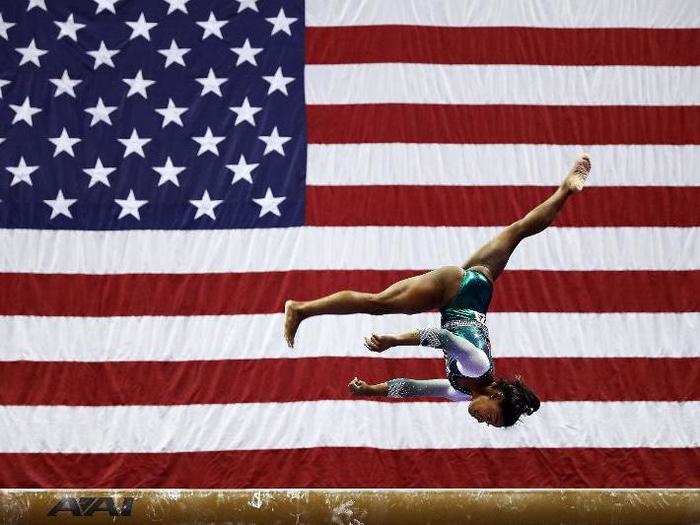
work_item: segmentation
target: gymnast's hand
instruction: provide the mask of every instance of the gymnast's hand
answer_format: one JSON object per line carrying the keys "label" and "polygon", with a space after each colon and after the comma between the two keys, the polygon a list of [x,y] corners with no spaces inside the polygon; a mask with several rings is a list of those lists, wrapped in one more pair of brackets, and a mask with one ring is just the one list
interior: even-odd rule
{"label": "gymnast's hand", "polygon": [[350,392],[356,395],[363,395],[367,394],[370,389],[368,383],[355,377],[354,377],[348,385]]}
{"label": "gymnast's hand", "polygon": [[365,343],[365,347],[369,350],[375,352],[382,352],[396,345],[396,341],[394,336],[388,335],[381,335],[373,334],[369,337],[364,338]]}

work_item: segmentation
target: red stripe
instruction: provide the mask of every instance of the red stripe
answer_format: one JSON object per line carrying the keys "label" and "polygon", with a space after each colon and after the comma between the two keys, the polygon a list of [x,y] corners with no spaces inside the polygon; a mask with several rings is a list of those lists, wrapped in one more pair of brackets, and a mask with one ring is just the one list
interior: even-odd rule
{"label": "red stripe", "polygon": [[[0,391],[0,405],[68,405],[72,406],[149,405],[255,403],[352,399],[346,385],[356,375],[371,383],[379,383],[393,377],[444,378],[444,362],[437,352],[434,359],[322,358],[167,362],[0,362],[0,375],[3,379],[3,387]],[[687,380],[700,374],[700,358],[497,358],[496,367],[498,377],[513,377],[519,373],[543,401],[683,401],[700,400],[700,382]],[[379,401],[396,401],[386,398],[364,398]],[[439,399],[418,398],[426,401]]]}
{"label": "red stripe", "polygon": [[340,143],[467,143],[594,144],[700,144],[700,106],[580,106],[381,104],[357,105],[307,105],[308,142],[321,144]]}
{"label": "red stripe", "polygon": [[[306,194],[306,224],[318,226],[485,226],[506,225],[514,222],[553,193],[554,187],[530,186],[397,186],[308,186]],[[554,223],[558,226],[700,226],[700,187],[618,187],[586,187],[586,201],[572,198]]]}
{"label": "red stripe", "polygon": [[[310,300],[344,289],[373,292],[380,291],[398,280],[422,273],[417,271],[335,270],[308,271],[220,274],[128,274],[106,275],[40,274],[0,274],[0,315],[106,316],[127,315],[225,315],[282,312],[285,299]],[[683,312],[700,310],[700,294],[687,292],[700,289],[700,271],[557,271],[515,270],[505,272],[498,281],[490,311],[537,312]]]}
{"label": "red stripe", "polygon": [[179,453],[50,454],[10,453],[0,454],[0,486],[18,488],[108,488],[297,488],[425,488],[430,487],[461,488],[591,488],[694,488],[700,486],[700,455],[697,448],[570,448],[450,449],[386,450],[366,448],[325,448]]}
{"label": "red stripe", "polygon": [[359,27],[306,27],[306,62],[310,64],[337,64],[394,62],[460,64],[533,64],[556,65],[649,65],[688,66],[700,64],[700,29],[573,28],[470,27],[382,26],[363,26]]}

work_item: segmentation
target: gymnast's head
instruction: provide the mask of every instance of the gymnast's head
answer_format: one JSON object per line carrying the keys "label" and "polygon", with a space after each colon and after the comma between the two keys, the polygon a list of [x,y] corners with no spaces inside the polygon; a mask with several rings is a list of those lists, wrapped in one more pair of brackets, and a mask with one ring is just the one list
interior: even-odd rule
{"label": "gymnast's head", "polygon": [[481,423],[485,421],[487,425],[499,427],[508,427],[514,425],[522,414],[530,415],[539,409],[540,401],[536,394],[529,389],[522,381],[521,376],[517,376],[514,380],[500,378],[496,380],[473,397],[468,408],[469,414]]}

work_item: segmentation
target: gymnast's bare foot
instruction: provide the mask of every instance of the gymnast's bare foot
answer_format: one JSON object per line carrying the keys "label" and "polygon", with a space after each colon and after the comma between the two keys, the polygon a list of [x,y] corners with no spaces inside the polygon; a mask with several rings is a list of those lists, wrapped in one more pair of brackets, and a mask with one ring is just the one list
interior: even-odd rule
{"label": "gymnast's bare foot", "polygon": [[573,193],[581,192],[591,169],[591,165],[590,158],[584,154],[579,157],[571,170],[565,179],[562,185],[568,190]]}
{"label": "gymnast's bare foot", "polygon": [[295,335],[300,324],[303,318],[299,309],[299,303],[295,301],[289,300],[285,304],[284,333],[285,340],[290,348],[293,347]]}

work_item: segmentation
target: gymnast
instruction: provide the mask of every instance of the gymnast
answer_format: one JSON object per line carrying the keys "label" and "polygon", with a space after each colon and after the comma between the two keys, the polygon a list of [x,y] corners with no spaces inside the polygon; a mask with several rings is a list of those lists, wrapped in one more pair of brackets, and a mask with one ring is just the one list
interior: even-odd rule
{"label": "gymnast", "polygon": [[363,313],[377,315],[395,313],[411,314],[439,309],[441,316],[441,328],[433,327],[423,328],[399,335],[373,335],[365,338],[365,346],[372,352],[382,352],[394,346],[427,346],[443,350],[447,379],[420,380],[396,377],[380,384],[369,384],[355,377],[348,386],[352,393],[359,396],[380,396],[402,398],[422,396],[443,397],[453,401],[470,401],[467,412],[479,422],[498,427],[514,426],[522,414],[530,415],[540,407],[540,399],[522,381],[519,375],[514,380],[496,378],[485,317],[492,297],[493,285],[503,271],[512,252],[523,239],[542,231],[551,224],[569,197],[582,190],[591,168],[590,158],[583,154],[576,161],[572,169],[555,192],[521,219],[508,226],[471,256],[463,266],[446,266],[395,283],[380,293],[341,291],[319,299],[304,302],[289,300],[285,302],[284,333],[288,346],[293,347],[295,334],[303,319],[318,315]]}

